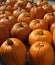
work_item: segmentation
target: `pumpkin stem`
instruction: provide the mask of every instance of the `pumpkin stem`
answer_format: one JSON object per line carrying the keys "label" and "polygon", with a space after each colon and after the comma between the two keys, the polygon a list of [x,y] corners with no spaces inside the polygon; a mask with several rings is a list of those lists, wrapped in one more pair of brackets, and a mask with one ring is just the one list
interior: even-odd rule
{"label": "pumpkin stem", "polygon": [[52,14],[51,12],[50,15],[54,16],[53,12]]}
{"label": "pumpkin stem", "polygon": [[20,27],[23,27],[23,24],[21,22],[19,23]]}
{"label": "pumpkin stem", "polygon": [[42,35],[43,35],[43,30],[40,30],[39,34]]}
{"label": "pumpkin stem", "polygon": [[8,39],[7,42],[11,47],[13,43],[12,40]]}
{"label": "pumpkin stem", "polygon": [[43,45],[45,44],[40,44],[41,47],[45,46]]}
{"label": "pumpkin stem", "polygon": [[40,23],[40,21],[38,20],[35,21],[38,23]]}
{"label": "pumpkin stem", "polygon": [[8,15],[6,18],[7,19],[9,19]]}
{"label": "pumpkin stem", "polygon": [[42,3],[44,0],[41,0]]}

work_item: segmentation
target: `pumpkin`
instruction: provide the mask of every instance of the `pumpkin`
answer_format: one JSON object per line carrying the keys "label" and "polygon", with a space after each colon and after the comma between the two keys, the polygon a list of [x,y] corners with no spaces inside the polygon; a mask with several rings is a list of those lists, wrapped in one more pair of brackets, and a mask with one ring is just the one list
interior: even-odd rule
{"label": "pumpkin", "polygon": [[42,7],[45,11],[47,13],[53,12],[53,10],[52,5],[46,4],[48,5],[43,5]]}
{"label": "pumpkin", "polygon": [[8,38],[1,46],[1,56],[4,60],[7,65],[25,65],[26,59],[26,55],[27,53],[25,45],[18,39],[16,38]]}
{"label": "pumpkin", "polygon": [[30,32],[30,28],[29,27],[26,23],[22,22],[18,22],[20,23],[17,23],[12,27],[11,32],[11,37],[14,37],[20,39],[22,41],[24,41],[27,37]]}
{"label": "pumpkin", "polygon": [[18,17],[17,21],[20,22],[24,22],[28,24],[30,23],[32,19],[31,18],[29,13],[27,12],[22,12]]}
{"label": "pumpkin", "polygon": [[53,43],[55,49],[55,29],[53,32]]}
{"label": "pumpkin", "polygon": [[55,4],[53,4],[52,7],[55,12]]}
{"label": "pumpkin", "polygon": [[32,44],[38,41],[43,41],[48,42],[51,46],[52,44],[52,35],[49,31],[40,29],[35,29],[37,30],[32,31],[29,36],[28,41],[29,39],[29,44],[32,45],[34,45]]}
{"label": "pumpkin", "polygon": [[20,8],[22,7],[17,7],[19,8],[13,11],[13,16],[18,17],[21,13],[26,11],[27,10]]}
{"label": "pumpkin", "polygon": [[10,37],[9,31],[4,27],[5,26],[0,25],[0,46],[2,43],[3,42],[8,38]]}
{"label": "pumpkin", "polygon": [[29,25],[29,26],[31,30],[40,29],[48,30],[48,25],[45,20],[41,19],[35,19],[31,21]]}
{"label": "pumpkin", "polygon": [[29,13],[31,9],[31,8],[38,5],[36,3],[35,4],[33,0],[32,1],[28,1],[27,6],[26,4],[26,9]]}
{"label": "pumpkin", "polygon": [[21,4],[23,8],[25,8],[27,4],[28,1],[26,0],[18,0],[18,3],[20,6]]}
{"label": "pumpkin", "polygon": [[4,10],[12,12],[13,10],[11,5],[6,4],[0,7],[0,11],[3,11]]}
{"label": "pumpkin", "polygon": [[0,7],[6,4],[4,3],[6,2],[2,2],[1,4],[0,2]]}
{"label": "pumpkin", "polygon": [[53,34],[53,33],[55,29],[55,23],[53,23],[50,28],[51,33]]}
{"label": "pumpkin", "polygon": [[39,42],[35,42],[31,47],[29,52],[30,56],[30,59],[31,65],[53,65],[54,59],[54,51],[51,45],[49,45],[49,43],[42,41],[37,41]]}
{"label": "pumpkin", "polygon": [[16,0],[6,0],[6,3],[9,5],[14,6],[14,5],[16,2]]}
{"label": "pumpkin", "polygon": [[46,0],[38,0],[37,3],[38,6],[42,6],[48,4],[48,1]]}
{"label": "pumpkin", "polygon": [[49,13],[45,14],[44,18],[48,24],[49,28],[54,22],[55,24],[55,12],[51,12],[53,13]]}
{"label": "pumpkin", "polygon": [[11,12],[3,10],[4,11],[0,11],[0,19],[6,16],[10,16],[11,14]]}
{"label": "pumpkin", "polygon": [[35,7],[32,7],[30,11],[30,15],[32,19],[42,19],[44,17],[45,13],[44,9],[41,7],[33,6]]}
{"label": "pumpkin", "polygon": [[13,16],[7,16],[0,19],[0,25],[2,25],[6,27],[9,31],[9,33],[11,29],[16,22],[17,22],[15,17]]}

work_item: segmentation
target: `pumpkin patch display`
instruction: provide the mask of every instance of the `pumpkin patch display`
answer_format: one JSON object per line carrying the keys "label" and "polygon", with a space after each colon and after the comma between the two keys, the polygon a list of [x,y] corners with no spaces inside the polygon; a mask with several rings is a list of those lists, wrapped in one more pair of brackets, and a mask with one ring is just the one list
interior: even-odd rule
{"label": "pumpkin patch display", "polygon": [[35,7],[32,7],[30,11],[30,15],[32,19],[42,19],[44,17],[45,13],[44,9],[41,7],[33,6]]}
{"label": "pumpkin patch display", "polygon": [[30,28],[29,27],[26,23],[22,22],[18,22],[20,23],[17,23],[12,27],[11,32],[11,37],[14,37],[20,39],[22,41],[24,41],[27,37],[30,32]]}
{"label": "pumpkin patch display", "polygon": [[42,7],[45,11],[47,13],[53,12],[53,10],[52,5],[46,4],[48,5],[43,5]]}
{"label": "pumpkin patch display", "polygon": [[10,37],[9,31],[4,27],[5,26],[0,25],[0,45],[8,38]]}
{"label": "pumpkin patch display", "polygon": [[38,6],[42,6],[48,4],[48,1],[46,0],[38,0],[37,3]]}
{"label": "pumpkin patch display", "polygon": [[30,23],[32,19],[31,18],[30,14],[28,12],[24,12],[22,13],[18,16],[18,20],[16,21],[20,22],[24,22],[28,24]]}
{"label": "pumpkin patch display", "polygon": [[53,33],[55,29],[55,23],[53,23],[50,28],[51,33],[53,34]]}
{"label": "pumpkin patch display", "polygon": [[55,12],[51,12],[53,13],[49,13],[45,14],[44,18],[48,24],[50,28],[50,26],[54,23],[55,23]]}
{"label": "pumpkin patch display", "polygon": [[41,41],[37,41],[39,42],[35,42],[31,47],[29,52],[30,56],[30,59],[31,65],[53,65],[54,59],[54,51],[51,45],[49,45],[49,43]]}
{"label": "pumpkin patch display", "polygon": [[7,65],[25,65],[26,61],[26,55],[27,53],[25,45],[18,39],[16,38],[8,38],[1,46],[1,55],[3,59]]}
{"label": "pumpkin patch display", "polygon": [[9,31],[9,33],[11,29],[16,22],[17,22],[15,17],[13,16],[7,16],[0,19],[0,25],[2,25],[6,27]]}
{"label": "pumpkin patch display", "polygon": [[35,29],[37,30],[32,31],[29,36],[28,41],[29,39],[29,44],[32,45],[34,45],[32,44],[38,41],[43,41],[48,42],[51,46],[52,44],[52,35],[49,31],[40,29]]}
{"label": "pumpkin patch display", "polygon": [[29,25],[29,26],[31,30],[40,29],[48,30],[48,25],[45,20],[41,19],[35,19],[31,21]]}

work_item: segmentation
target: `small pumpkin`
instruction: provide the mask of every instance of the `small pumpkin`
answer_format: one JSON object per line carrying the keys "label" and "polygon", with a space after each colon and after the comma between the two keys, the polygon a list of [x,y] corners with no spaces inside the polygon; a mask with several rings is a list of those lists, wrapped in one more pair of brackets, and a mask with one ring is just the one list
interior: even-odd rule
{"label": "small pumpkin", "polygon": [[32,31],[29,36],[28,41],[29,39],[29,44],[32,45],[34,45],[32,44],[38,41],[43,41],[48,42],[51,46],[52,44],[52,35],[49,31],[40,29],[35,29],[37,30]]}
{"label": "small pumpkin", "polygon": [[48,4],[48,1],[46,0],[38,0],[37,3],[38,6],[42,6]]}
{"label": "small pumpkin", "polygon": [[7,16],[0,19],[0,25],[2,25],[6,27],[9,31],[9,33],[11,29],[16,22],[17,22],[15,17],[13,16]]}
{"label": "small pumpkin", "polygon": [[43,5],[42,7],[45,11],[47,13],[53,12],[53,10],[52,5],[46,4],[48,5]]}
{"label": "small pumpkin", "polygon": [[53,43],[55,49],[55,29],[53,32]]}
{"label": "small pumpkin", "polygon": [[29,52],[30,56],[30,59],[31,65],[53,65],[54,59],[54,51],[51,45],[49,45],[49,43],[41,41],[37,41],[39,42],[35,42],[31,47]]}
{"label": "small pumpkin", "polygon": [[19,8],[13,11],[13,16],[15,16],[17,18],[21,13],[26,11],[27,10],[20,8],[22,7],[17,7]]}
{"label": "small pumpkin", "polygon": [[31,20],[30,13],[26,12],[22,12],[18,17],[17,21],[20,22],[24,22],[28,24],[30,23],[32,19]]}
{"label": "small pumpkin", "polygon": [[0,19],[6,16],[10,16],[11,14],[11,12],[3,10],[4,11],[0,11]]}
{"label": "small pumpkin", "polygon": [[55,12],[51,12],[53,13],[49,13],[45,14],[44,18],[48,24],[50,28],[50,26],[54,23],[55,23]]}
{"label": "small pumpkin", "polygon": [[27,37],[30,32],[30,28],[29,27],[26,23],[22,22],[18,22],[20,23],[17,23],[12,27],[11,32],[11,37],[14,37],[20,39],[22,41],[24,41]]}
{"label": "small pumpkin", "polygon": [[41,19],[35,19],[31,21],[29,25],[29,26],[31,30],[40,29],[48,30],[48,25],[45,20]]}
{"label": "small pumpkin", "polygon": [[14,4],[18,1],[14,0],[6,0],[6,3],[9,5],[14,6]]}
{"label": "small pumpkin", "polygon": [[33,6],[35,7],[32,7],[30,11],[30,15],[32,19],[42,19],[44,17],[45,13],[44,9],[41,7]]}
{"label": "small pumpkin", "polygon": [[1,46],[1,56],[6,64],[9,65],[25,65],[26,59],[26,55],[27,53],[25,45],[18,39],[16,38],[8,38]]}
{"label": "small pumpkin", "polygon": [[51,33],[53,34],[53,33],[55,29],[55,23],[53,23],[50,28]]}
{"label": "small pumpkin", "polygon": [[0,25],[0,45],[8,38],[10,37],[9,31],[4,27],[5,26]]}

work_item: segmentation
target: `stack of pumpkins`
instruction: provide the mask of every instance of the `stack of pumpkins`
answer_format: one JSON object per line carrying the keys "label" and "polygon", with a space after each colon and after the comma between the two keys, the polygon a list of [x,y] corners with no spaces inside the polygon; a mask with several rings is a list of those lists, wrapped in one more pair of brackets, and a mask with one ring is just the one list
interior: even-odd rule
{"label": "stack of pumpkins", "polygon": [[8,65],[25,65],[27,58],[27,52],[26,47],[24,43],[25,39],[28,43],[29,45],[30,43],[29,57],[31,65],[53,65],[54,60],[54,56],[55,42],[55,3],[54,5],[50,5],[47,0],[40,0],[36,3],[32,0],[33,1],[21,0],[17,0],[19,1],[13,0],[7,0],[7,2],[5,3],[0,3],[0,54],[2,58],[5,62]]}

